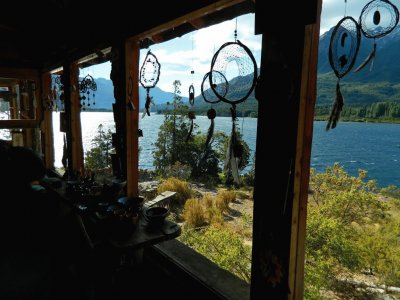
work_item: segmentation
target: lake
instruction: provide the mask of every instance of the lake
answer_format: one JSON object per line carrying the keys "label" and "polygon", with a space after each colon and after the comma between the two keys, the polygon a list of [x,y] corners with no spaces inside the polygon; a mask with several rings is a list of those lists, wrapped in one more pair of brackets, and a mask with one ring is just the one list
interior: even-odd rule
{"label": "lake", "polygon": [[[391,185],[400,186],[400,124],[394,124],[340,122],[336,128],[325,132],[325,122],[315,122],[314,123],[314,133],[312,149],[311,166],[321,173],[327,167],[338,161],[353,176],[357,175],[358,169],[368,170],[369,179],[376,179],[380,187]],[[140,120],[139,126],[143,131],[143,136],[139,141],[141,149],[139,160],[139,167],[145,169],[154,169],[152,164],[153,158],[154,142],[156,141],[159,127],[163,123],[164,116],[153,114]],[[102,123],[105,129],[114,128],[113,114],[109,112],[82,112],[82,131],[85,152],[91,148],[91,140],[96,134],[98,125]],[[238,124],[244,139],[248,144],[253,154],[256,140],[257,118],[240,118]],[[61,167],[62,148],[63,142],[62,135],[59,131],[59,113],[54,113],[54,122],[56,153],[55,165]],[[230,134],[231,128],[231,117],[216,117],[215,122],[215,129]],[[211,122],[206,116],[197,116],[195,122],[201,131],[206,133]]]}

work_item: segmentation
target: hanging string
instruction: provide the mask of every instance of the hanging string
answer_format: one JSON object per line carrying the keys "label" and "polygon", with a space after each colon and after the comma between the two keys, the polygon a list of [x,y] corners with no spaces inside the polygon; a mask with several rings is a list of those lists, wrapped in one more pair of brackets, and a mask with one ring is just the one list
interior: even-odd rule
{"label": "hanging string", "polygon": [[347,0],[344,0],[345,4],[344,11],[344,16],[348,15],[347,14]]}
{"label": "hanging string", "polygon": [[235,23],[236,22],[235,26],[234,35],[234,41],[237,42],[237,17],[236,19]]}

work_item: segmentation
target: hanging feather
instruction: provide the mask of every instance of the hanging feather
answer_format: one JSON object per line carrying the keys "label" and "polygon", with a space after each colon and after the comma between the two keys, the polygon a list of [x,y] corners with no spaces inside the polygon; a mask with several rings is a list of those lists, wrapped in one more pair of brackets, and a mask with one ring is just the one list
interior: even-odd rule
{"label": "hanging feather", "polygon": [[193,111],[190,111],[188,114],[188,116],[191,121],[190,127],[188,133],[187,137],[186,138],[186,142],[188,142],[191,136],[193,130],[194,124],[195,114]]}
{"label": "hanging feather", "polygon": [[145,105],[145,109],[142,115],[142,118],[144,118],[146,114],[149,116],[150,116],[150,106],[152,102],[152,97],[150,97],[149,93],[149,89],[147,89],[147,93]]}
{"label": "hanging feather", "polygon": [[64,144],[63,145],[63,152],[62,159],[61,161],[63,166],[66,171],[67,167],[67,145],[66,136],[64,133],[63,140]]}
{"label": "hanging feather", "polygon": [[327,124],[326,129],[327,130],[335,128],[339,119],[344,103],[344,99],[342,94],[340,88],[339,82],[337,82],[336,89],[336,98]]}
{"label": "hanging feather", "polygon": [[224,169],[228,174],[230,170],[233,180],[236,184],[239,184],[239,173],[238,162],[238,158],[235,157],[235,153],[236,133],[236,127],[234,123],[233,123],[231,136],[229,142],[227,149],[226,156],[224,164]]}
{"label": "hanging feather", "polygon": [[213,135],[214,129],[214,120],[216,116],[216,111],[212,108],[207,111],[207,116],[211,121],[210,127],[209,127],[207,136],[205,144],[205,149],[207,149],[211,140],[211,139]]}
{"label": "hanging feather", "polygon": [[354,73],[359,71],[363,69],[369,62],[371,62],[370,71],[371,71],[373,67],[374,61],[376,54],[376,43],[374,43],[374,45],[373,49],[363,62],[353,71]]}

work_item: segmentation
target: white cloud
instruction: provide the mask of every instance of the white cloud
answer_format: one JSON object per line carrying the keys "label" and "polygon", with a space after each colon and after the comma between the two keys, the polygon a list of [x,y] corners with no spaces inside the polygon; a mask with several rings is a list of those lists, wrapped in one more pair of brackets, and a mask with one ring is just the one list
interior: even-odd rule
{"label": "white cloud", "polygon": [[[200,94],[201,84],[204,75],[209,71],[212,58],[215,52],[226,42],[234,41],[234,32],[236,25],[236,18],[222,23],[205,28],[196,31],[163,43],[157,44],[150,47],[151,51],[157,58],[161,65],[160,79],[156,86],[165,91],[172,92],[173,88],[172,84],[174,80],[180,80],[182,96],[188,97],[189,86],[193,83],[196,96]],[[254,13],[237,17],[237,38],[251,50],[259,65],[261,45],[261,35],[254,35]],[[109,78],[111,67],[110,62],[85,69],[85,71],[96,77],[100,77]],[[148,49],[142,49],[139,64],[140,69]],[[194,75],[191,74],[190,70],[194,70]]]}

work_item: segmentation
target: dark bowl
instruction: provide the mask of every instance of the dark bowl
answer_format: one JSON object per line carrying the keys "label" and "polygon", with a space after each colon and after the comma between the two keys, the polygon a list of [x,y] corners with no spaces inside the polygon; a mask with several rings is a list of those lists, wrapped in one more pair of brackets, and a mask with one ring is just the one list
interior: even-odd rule
{"label": "dark bowl", "polygon": [[144,200],[144,198],[142,197],[129,197],[123,196],[125,197],[120,197],[117,201],[119,204],[128,209],[134,212],[139,212],[142,208]]}
{"label": "dark bowl", "polygon": [[149,223],[162,223],[165,219],[169,213],[169,209],[164,207],[158,206],[154,206],[156,207],[151,207],[145,210],[144,215],[145,213],[145,217]]}

